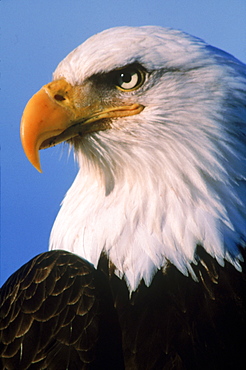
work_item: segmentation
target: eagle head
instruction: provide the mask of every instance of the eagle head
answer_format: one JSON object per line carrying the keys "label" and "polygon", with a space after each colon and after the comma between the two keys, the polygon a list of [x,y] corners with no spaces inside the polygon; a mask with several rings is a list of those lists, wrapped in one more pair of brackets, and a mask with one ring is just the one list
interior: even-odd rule
{"label": "eagle head", "polygon": [[201,40],[179,31],[157,27],[120,27],[107,30],[90,38],[69,54],[58,66],[54,73],[54,79],[31,98],[24,111],[21,126],[21,138],[26,155],[34,166],[40,171],[39,150],[65,141],[74,147],[75,155],[79,165],[79,172],[63,203],[52,230],[49,248],[69,250],[87,259],[96,266],[102,253],[106,254],[115,268],[115,273],[126,280],[130,290],[135,290],[142,279],[149,285],[156,271],[172,263],[184,274],[193,274],[192,264],[197,262],[196,248],[199,244],[222,265],[226,259],[240,270],[240,247],[245,247],[246,227],[246,161],[246,66],[232,56],[207,44]]}

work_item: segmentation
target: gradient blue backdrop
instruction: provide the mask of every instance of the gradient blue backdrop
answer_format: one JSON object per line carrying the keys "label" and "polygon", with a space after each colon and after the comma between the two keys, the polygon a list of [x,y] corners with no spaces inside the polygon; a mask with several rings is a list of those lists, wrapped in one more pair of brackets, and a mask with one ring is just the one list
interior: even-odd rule
{"label": "gradient blue backdrop", "polygon": [[150,24],[177,28],[202,38],[208,42],[231,53],[246,63],[246,0],[240,0],[126,0],[120,1],[84,0],[41,0],[1,0],[0,5],[0,13],[2,29],[1,62],[1,113],[0,117],[1,139],[1,176],[1,283],[18,268],[35,255],[48,249],[49,233],[66,190],[70,187],[77,171],[72,155],[68,158],[66,146],[62,145],[42,152],[41,157],[43,174],[38,173],[30,164],[23,153],[19,138],[19,124],[24,106],[30,97],[43,85],[50,81],[53,71],[58,63],[69,52],[93,34],[110,27],[122,25],[136,26]]}

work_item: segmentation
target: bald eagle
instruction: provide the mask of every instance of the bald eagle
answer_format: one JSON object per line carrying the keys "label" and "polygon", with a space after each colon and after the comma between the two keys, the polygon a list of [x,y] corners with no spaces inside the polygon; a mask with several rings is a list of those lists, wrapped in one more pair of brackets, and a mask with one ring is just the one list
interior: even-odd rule
{"label": "bald eagle", "polygon": [[90,38],[68,55],[58,66],[54,73],[53,80],[32,97],[25,108],[21,124],[21,137],[24,150],[31,163],[41,172],[39,151],[65,141],[72,145],[79,165],[78,175],[65,197],[50,236],[50,250],[34,258],[12,275],[1,289],[1,365],[5,369],[246,369],[246,282],[245,269],[246,209],[246,66],[232,56],[196,38],[177,30],[148,26],[144,27],[120,27],[107,30]]}

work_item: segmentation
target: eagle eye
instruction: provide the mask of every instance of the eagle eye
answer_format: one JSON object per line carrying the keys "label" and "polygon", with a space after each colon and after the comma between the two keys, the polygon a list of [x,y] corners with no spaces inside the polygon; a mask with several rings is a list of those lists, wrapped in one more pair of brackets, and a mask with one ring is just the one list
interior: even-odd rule
{"label": "eagle eye", "polygon": [[128,67],[118,70],[114,72],[115,76],[114,77],[114,82],[117,88],[124,91],[129,91],[134,90],[140,87],[143,83],[145,79],[145,76],[144,71],[135,66],[128,66]]}

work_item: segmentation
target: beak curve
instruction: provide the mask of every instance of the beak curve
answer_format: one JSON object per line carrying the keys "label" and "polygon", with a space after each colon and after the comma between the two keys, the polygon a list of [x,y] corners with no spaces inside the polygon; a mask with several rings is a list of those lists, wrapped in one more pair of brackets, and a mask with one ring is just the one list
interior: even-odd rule
{"label": "beak curve", "polygon": [[70,120],[69,113],[66,109],[62,109],[58,104],[49,97],[44,88],[43,88],[35,94],[29,101],[26,106],[22,116],[20,132],[21,139],[23,148],[26,155],[29,160],[40,173],[41,171],[39,156],[39,149],[44,141],[50,137],[58,135],[64,130],[64,126]]}

